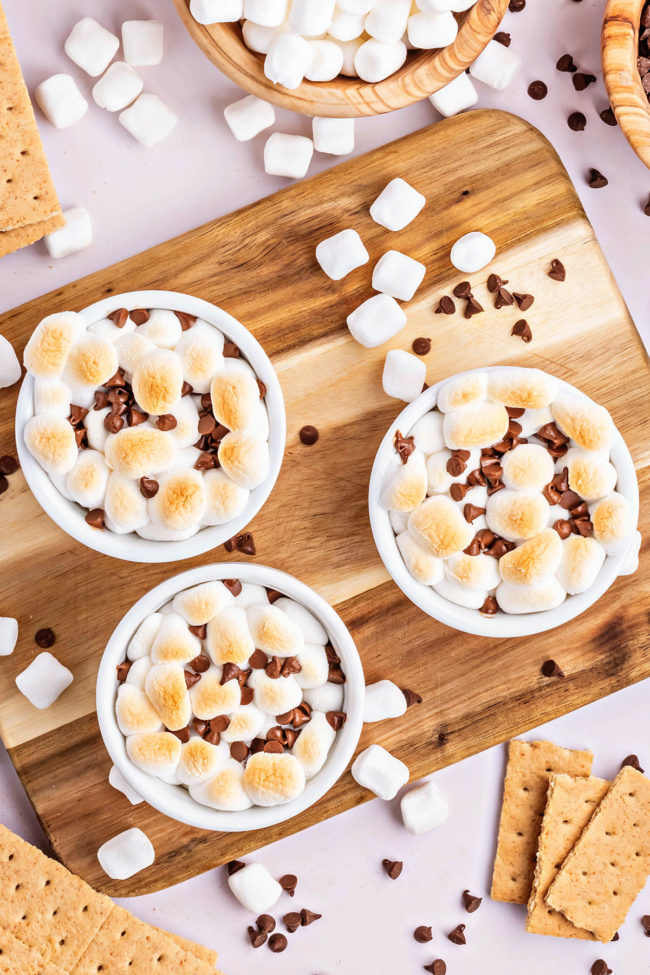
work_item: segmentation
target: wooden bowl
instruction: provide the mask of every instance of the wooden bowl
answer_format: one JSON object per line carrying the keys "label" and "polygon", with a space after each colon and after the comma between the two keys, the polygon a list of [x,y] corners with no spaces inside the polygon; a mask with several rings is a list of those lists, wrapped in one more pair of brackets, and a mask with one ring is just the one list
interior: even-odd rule
{"label": "wooden bowl", "polygon": [[496,32],[508,5],[508,0],[477,0],[475,5],[459,17],[459,30],[455,41],[445,49],[410,52],[404,65],[388,79],[375,84],[341,76],[330,82],[303,82],[298,89],[290,90],[269,81],[264,74],[264,58],[246,47],[239,24],[218,24],[206,26],[197,23],[189,12],[189,0],[173,0],[187,29],[203,52],[232,80],[245,90],[279,106],[310,116],[337,117],[369,116],[393,111],[423,99],[447,84],[470,66]]}
{"label": "wooden bowl", "polygon": [[637,67],[640,16],[646,0],[608,0],[602,30],[602,56],[604,79],[612,107],[618,122],[629,143],[646,166],[650,169],[650,108]]}

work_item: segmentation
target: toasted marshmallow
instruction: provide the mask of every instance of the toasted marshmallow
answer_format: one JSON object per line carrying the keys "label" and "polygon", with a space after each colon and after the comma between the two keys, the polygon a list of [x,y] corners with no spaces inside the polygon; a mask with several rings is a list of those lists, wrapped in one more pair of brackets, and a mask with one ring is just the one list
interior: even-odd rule
{"label": "toasted marshmallow", "polygon": [[184,728],[188,725],[192,715],[192,709],[183,669],[178,664],[154,664],[148,674],[145,683],[145,691],[151,703],[166,727],[173,732]]}
{"label": "toasted marshmallow", "polygon": [[147,502],[140,492],[137,482],[114,472],[108,478],[104,501],[104,510],[112,531],[123,534],[135,531],[145,525],[148,521]]}
{"label": "toasted marshmallow", "polygon": [[560,429],[580,447],[589,450],[600,450],[609,448],[612,442],[614,433],[614,426],[611,416],[605,408],[591,401],[566,395],[559,395],[552,404],[551,408],[554,419]]}
{"label": "toasted marshmallow", "polygon": [[247,610],[248,621],[255,646],[268,654],[283,657],[287,657],[300,653],[305,643],[302,631],[296,622],[280,609],[270,604],[253,605]]}
{"label": "toasted marshmallow", "polygon": [[290,598],[284,596],[274,601],[275,607],[283,612],[299,626],[307,643],[325,645],[328,640],[328,634],[323,626],[316,617],[303,606]]}
{"label": "toasted marshmallow", "polygon": [[329,665],[324,647],[320,644],[305,643],[304,647],[298,655],[298,660],[302,668],[300,672],[295,675],[295,679],[301,688],[314,688],[327,682],[329,671]]}
{"label": "toasted marshmallow", "polygon": [[426,456],[438,452],[444,448],[443,424],[444,418],[440,412],[433,410],[419,419],[409,431],[409,435],[413,436],[416,449],[420,451]]}
{"label": "toasted marshmallow", "polygon": [[509,421],[505,406],[495,403],[471,403],[453,410],[445,415],[443,428],[445,444],[451,449],[470,449],[474,447],[486,447],[498,442],[504,437],[508,429]]}
{"label": "toasted marshmallow", "polygon": [[423,548],[415,539],[408,530],[404,530],[396,537],[397,545],[408,570],[415,580],[423,585],[434,586],[443,579],[443,561]]}
{"label": "toasted marshmallow", "polygon": [[504,489],[488,498],[486,510],[486,520],[491,531],[510,541],[530,539],[539,534],[549,523],[550,511],[549,504],[541,494]]}
{"label": "toasted marshmallow", "polygon": [[56,415],[66,418],[70,415],[71,392],[68,386],[61,380],[57,378],[41,378],[34,381],[34,413]]}
{"label": "toasted marshmallow", "polygon": [[66,364],[70,350],[74,342],[84,332],[85,324],[83,318],[75,312],[63,312],[48,316],[39,323],[26,345],[23,358],[25,367],[33,376],[43,378],[60,376]]}
{"label": "toasted marshmallow", "polygon": [[163,619],[163,613],[156,612],[151,614],[143,620],[128,644],[127,651],[127,659],[134,661],[150,654],[154,640],[158,632]]}
{"label": "toasted marshmallow", "polygon": [[425,457],[419,450],[415,450],[410,456],[406,464],[398,463],[384,488],[379,502],[383,508],[393,511],[411,511],[425,499],[427,487],[427,475]]}
{"label": "toasted marshmallow", "polygon": [[118,356],[113,343],[107,339],[86,332],[71,348],[69,353],[65,371],[73,387],[90,387],[94,388],[102,385],[115,374],[118,368]]}
{"label": "toasted marshmallow", "polygon": [[315,710],[319,710],[324,712],[341,710],[344,702],[344,690],[343,685],[328,682],[319,687],[304,690],[303,699]]}
{"label": "toasted marshmallow", "polygon": [[502,478],[506,488],[525,491],[541,491],[553,478],[555,471],[553,459],[545,448],[537,444],[519,444],[503,456],[502,460],[503,474]]}
{"label": "toasted marshmallow", "polygon": [[148,773],[174,785],[177,781],[177,769],[181,753],[181,743],[176,736],[168,732],[138,734],[127,738],[126,749],[128,757],[135,766]]}
{"label": "toasted marshmallow", "polygon": [[[198,431],[199,415],[197,408],[191,396],[182,397],[175,407],[173,415],[176,420],[176,427],[169,431],[175,441],[179,451],[192,446],[196,443],[200,436]],[[200,452],[195,455],[196,460]]]}
{"label": "toasted marshmallow", "polygon": [[434,590],[441,596],[449,601],[468,609],[480,609],[484,602],[487,596],[487,590],[478,590],[469,588],[461,584],[453,578],[447,576],[438,585],[434,586]]}
{"label": "toasted marshmallow", "polygon": [[557,386],[556,380],[552,377],[538,369],[515,367],[505,367],[494,370],[488,374],[488,395],[491,400],[514,408],[538,409],[549,406],[555,397]]}
{"label": "toasted marshmallow", "polygon": [[502,582],[496,592],[496,598],[499,606],[504,612],[512,614],[519,614],[542,611],[557,608],[564,600],[567,592],[556,578],[551,577],[535,585],[524,586],[508,582]]}
{"label": "toasted marshmallow", "polygon": [[557,571],[557,579],[570,595],[584,592],[592,586],[596,579],[606,557],[605,548],[594,538],[571,534],[561,544],[561,562]]}
{"label": "toasted marshmallow", "polygon": [[83,422],[86,430],[89,445],[92,449],[104,452],[106,441],[108,436],[108,432],[104,424],[105,417],[110,413],[110,408],[106,407],[101,410],[90,409]]}
{"label": "toasted marshmallow", "polygon": [[103,507],[104,500],[109,474],[109,470],[102,453],[91,450],[85,450],[79,452],[76,464],[66,477],[66,486],[69,496],[79,504],[89,509]]}
{"label": "toasted marshmallow", "polygon": [[389,518],[392,528],[396,535],[406,530],[408,524],[409,512],[389,511]]}
{"label": "toasted marshmallow", "polygon": [[294,676],[282,677],[275,679],[268,677],[264,670],[254,670],[248,680],[248,686],[254,689],[254,702],[260,710],[271,715],[283,714],[298,706],[302,700],[302,690]]}
{"label": "toasted marshmallow", "polygon": [[426,463],[427,475],[427,494],[447,493],[453,483],[465,481],[468,472],[477,468],[480,463],[480,452],[476,447],[469,450],[470,456],[466,463],[465,471],[456,476],[452,476],[447,469],[447,464],[452,456],[451,450],[444,449],[429,456]]}
{"label": "toasted marshmallow", "polygon": [[180,321],[173,311],[166,309],[155,309],[150,311],[148,320],[138,327],[138,333],[150,340],[156,346],[163,349],[172,349],[181,341],[183,333]]}
{"label": "toasted marshmallow", "polygon": [[260,806],[272,806],[293,800],[305,790],[305,773],[302,765],[293,755],[286,753],[281,754],[260,752],[250,756],[244,771],[244,788],[253,803]]}
{"label": "toasted marshmallow", "polygon": [[139,360],[133,372],[132,386],[136,401],[142,410],[157,416],[173,412],[181,397],[183,378],[180,358],[173,352],[166,349],[156,349]]}
{"label": "toasted marshmallow", "polygon": [[257,406],[259,402],[259,389],[254,377],[247,372],[227,366],[215,375],[210,388],[214,415],[218,422],[226,426],[229,430],[240,431],[247,429],[251,423]]}
{"label": "toasted marshmallow", "polygon": [[193,526],[198,528],[205,509],[205,493],[202,474],[194,468],[167,473],[160,481],[159,491],[150,499],[148,507],[150,518],[155,523],[176,531],[188,530]]}
{"label": "toasted marshmallow", "polygon": [[25,425],[25,443],[30,452],[48,474],[59,475],[67,474],[74,467],[77,460],[78,452],[73,428],[69,422],[61,416],[52,415],[32,416]]}
{"label": "toasted marshmallow", "polygon": [[487,399],[487,374],[478,372],[472,372],[465,375],[453,377],[442,385],[437,395],[437,408],[444,414],[463,406]]}
{"label": "toasted marshmallow", "polygon": [[577,447],[569,449],[562,460],[563,464],[568,468],[569,487],[588,502],[597,500],[606,496],[613,492],[617,481],[617,471],[609,461],[606,453],[597,453]]}
{"label": "toasted marshmallow", "polygon": [[190,689],[190,694],[193,710],[196,717],[202,720],[208,720],[222,714],[231,714],[241,706],[241,691],[239,683],[234,678],[221,685],[222,667],[211,667],[202,676],[200,681]]}
{"label": "toasted marshmallow", "polygon": [[496,588],[501,580],[497,560],[488,555],[469,556],[462,552],[449,558],[445,564],[445,572],[446,576],[466,588],[481,590],[490,590]]}
{"label": "toasted marshmallow", "polygon": [[443,495],[437,495],[426,499],[421,505],[412,512],[409,521],[408,530],[420,546],[438,558],[444,559],[460,552],[470,544],[474,535],[474,529],[464,518],[460,510],[451,499]]}
{"label": "toasted marshmallow", "polygon": [[615,554],[625,545],[635,529],[631,509],[625,497],[615,492],[596,503],[591,509],[590,516],[593,526],[594,536],[604,548],[608,555]]}
{"label": "toasted marshmallow", "polygon": [[206,393],[210,390],[211,380],[219,370],[223,369],[224,359],[222,354],[224,343],[224,337],[218,329],[204,322],[198,322],[184,334],[174,349],[181,360],[184,380],[192,386],[195,393],[202,394]]}
{"label": "toasted marshmallow", "polygon": [[118,725],[122,734],[127,736],[139,733],[157,732],[162,730],[162,721],[144,691],[134,685],[123,683],[118,689],[116,708],[116,714]]}
{"label": "toasted marshmallow", "polygon": [[138,331],[130,332],[120,337],[115,344],[115,348],[118,355],[118,364],[127,374],[132,375],[138,363],[156,349],[154,343]]}
{"label": "toasted marshmallow", "polygon": [[241,666],[245,664],[255,649],[255,644],[249,628],[245,609],[238,606],[233,605],[225,608],[208,623],[206,643],[208,652],[213,662],[217,665],[222,665],[227,662],[231,662]]}
{"label": "toasted marshmallow", "polygon": [[547,406],[537,409],[525,409],[523,415],[515,420],[522,428],[520,437],[528,438],[535,434],[540,428],[553,421],[553,415],[549,407]]}
{"label": "toasted marshmallow", "polygon": [[214,470],[208,470],[204,475],[204,484],[206,495],[206,505],[203,517],[203,524],[208,525],[223,524],[239,516],[245,508],[251,493],[245,488],[238,486],[221,468]]}
{"label": "toasted marshmallow", "polygon": [[150,654],[154,664],[171,663],[182,665],[188,662],[201,653],[201,642],[198,637],[189,632],[188,626],[184,618],[178,612],[171,612],[164,615],[158,626],[157,631],[152,640]]}
{"label": "toasted marshmallow", "polygon": [[150,476],[158,474],[170,466],[174,459],[176,448],[173,438],[168,433],[143,425],[134,427],[124,428],[114,435],[107,437],[104,450],[107,462],[111,468],[126,477],[136,480],[143,476]]}
{"label": "toasted marshmallow", "polygon": [[258,735],[264,724],[266,715],[252,703],[238,708],[230,714],[230,724],[221,734],[222,740],[227,743],[238,741],[249,742]]}
{"label": "toasted marshmallow", "polygon": [[222,440],[218,449],[218,457],[220,464],[224,471],[236,484],[245,489],[252,490],[260,485],[268,477],[269,465],[269,453],[267,441],[253,433],[239,432],[230,432]]}
{"label": "toasted marshmallow", "polygon": [[502,556],[498,563],[498,571],[505,582],[520,585],[534,585],[541,582],[556,572],[561,563],[563,547],[558,533],[553,528],[546,528],[537,535],[524,542],[516,548]]}
{"label": "toasted marshmallow", "polygon": [[126,683],[131,684],[143,690],[145,689],[146,679],[149,672],[152,666],[151,660],[147,655],[132,662],[126,678]]}
{"label": "toasted marshmallow", "polygon": [[216,774],[225,764],[229,757],[229,748],[224,744],[214,745],[199,737],[194,737],[182,745],[177,771],[179,782],[190,787],[200,784]]}
{"label": "toasted marshmallow", "polygon": [[303,767],[306,779],[310,779],[320,771],[326,760],[330,749],[336,737],[336,733],[327,721],[325,713],[314,711],[308,724],[304,726],[292,749],[292,753],[298,760]]}
{"label": "toasted marshmallow", "polygon": [[194,799],[202,804],[216,809],[228,811],[241,811],[251,807],[252,803],[244,787],[244,779],[245,773],[242,764],[228,757],[223,768],[206,782],[190,787],[190,793]]}
{"label": "toasted marshmallow", "polygon": [[195,626],[207,623],[223,609],[233,603],[233,597],[223,583],[219,581],[208,581],[182,591],[175,596],[172,603],[173,610],[181,615],[191,625]]}

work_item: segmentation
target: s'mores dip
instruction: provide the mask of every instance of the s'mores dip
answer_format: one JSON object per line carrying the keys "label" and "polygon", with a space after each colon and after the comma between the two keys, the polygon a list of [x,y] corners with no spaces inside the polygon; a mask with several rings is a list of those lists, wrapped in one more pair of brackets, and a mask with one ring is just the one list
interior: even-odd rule
{"label": "s'mores dip", "polygon": [[427,393],[433,408],[418,417],[409,405],[410,426],[395,431],[379,485],[378,504],[389,516],[399,558],[411,580],[434,591],[446,601],[490,618],[500,613],[518,615],[555,610],[569,598],[592,590],[608,558],[626,553],[636,528],[635,504],[619,488],[620,473],[613,462],[613,453],[627,452],[607,410],[544,371],[516,367],[498,367],[457,375]]}

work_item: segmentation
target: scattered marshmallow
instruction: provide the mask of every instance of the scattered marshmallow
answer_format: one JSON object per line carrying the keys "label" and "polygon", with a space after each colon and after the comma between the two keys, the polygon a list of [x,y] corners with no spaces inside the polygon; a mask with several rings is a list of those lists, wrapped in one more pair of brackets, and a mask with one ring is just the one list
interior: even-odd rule
{"label": "scattered marshmallow", "polygon": [[316,248],[316,258],[323,271],[333,280],[340,280],[353,270],[369,262],[369,255],[357,231],[350,229],[346,229],[320,242]]}
{"label": "scattered marshmallow", "polygon": [[125,61],[130,65],[136,67],[152,66],[161,63],[163,55],[163,46],[164,28],[161,22],[154,20],[133,20],[122,23],[122,43]]}
{"label": "scattered marshmallow", "polygon": [[391,296],[397,299],[405,301],[411,300],[423,280],[426,270],[425,265],[398,251],[389,250],[380,259],[375,266],[372,279],[372,287],[377,291]]}
{"label": "scattered marshmallow", "polygon": [[248,141],[275,123],[275,110],[271,104],[253,95],[249,95],[225,107],[224,112],[224,117],[235,138],[241,142]]}
{"label": "scattered marshmallow", "polygon": [[143,802],[142,798],[132,787],[117,767],[113,765],[110,770],[108,780],[110,785],[115,789],[123,793],[131,805],[137,805]]}
{"label": "scattered marshmallow", "polygon": [[197,22],[204,25],[222,22],[236,22],[243,18],[244,10],[244,0],[190,0],[190,12]]}
{"label": "scattered marshmallow", "polygon": [[36,87],[34,95],[37,102],[47,120],[57,128],[61,129],[69,127],[79,121],[86,113],[88,109],[88,104],[71,75],[60,73],[51,76]]}
{"label": "scattered marshmallow", "polygon": [[177,123],[178,117],[158,96],[150,93],[142,93],[133,104],[119,115],[119,121],[136,140],[146,148],[151,148],[167,138]]}
{"label": "scattered marshmallow", "polygon": [[229,876],[228,883],[231,891],[244,908],[254,914],[259,914],[270,910],[278,900],[282,892],[282,887],[271,875],[266,867],[259,863],[251,863]]}
{"label": "scattered marshmallow", "polygon": [[449,813],[449,806],[447,801],[433,781],[428,781],[411,789],[402,797],[400,805],[404,825],[408,831],[417,835],[428,831],[440,825],[447,820]]}
{"label": "scattered marshmallow", "polygon": [[461,72],[455,79],[429,96],[429,100],[435,109],[444,117],[449,117],[471,108],[478,100],[478,94],[469,76],[465,72]]}
{"label": "scattered marshmallow", "polygon": [[368,299],[356,308],[347,318],[347,325],[354,339],[365,347],[370,348],[383,344],[400,331],[406,323],[408,317],[392,296],[377,294]]}
{"label": "scattered marshmallow", "polygon": [[382,376],[382,385],[386,395],[409,403],[418,396],[422,391],[426,376],[426,365],[422,359],[403,350],[392,350],[387,353]]}
{"label": "scattered marshmallow", "polygon": [[11,386],[20,380],[22,372],[20,362],[12,345],[1,333],[0,336],[0,388],[6,388]]}
{"label": "scattered marshmallow", "polygon": [[264,64],[264,73],[270,81],[291,90],[298,88],[311,64],[313,55],[311,47],[307,39],[299,34],[286,31],[276,35],[271,41]]}
{"label": "scattered marshmallow", "polygon": [[267,140],[264,150],[264,168],[267,174],[297,179],[305,177],[313,155],[313,141],[307,137],[283,133],[273,133]]}
{"label": "scattered marshmallow", "polygon": [[365,723],[375,722],[391,718],[401,717],[407,710],[406,698],[398,686],[389,680],[381,680],[366,687],[364,711],[363,719]]}
{"label": "scattered marshmallow", "polygon": [[419,214],[426,202],[425,197],[404,180],[398,177],[390,181],[370,207],[370,215],[375,222],[392,231],[402,230]]}
{"label": "scattered marshmallow", "polygon": [[490,40],[486,46],[471,66],[469,70],[472,77],[497,90],[502,90],[509,86],[516,78],[521,68],[521,60],[513,51],[494,40]]}
{"label": "scattered marshmallow", "polygon": [[328,118],[314,117],[312,123],[314,147],[318,152],[335,155],[348,155],[354,151],[354,118]]}
{"label": "scattered marshmallow", "polygon": [[409,780],[409,771],[406,765],[381,746],[373,744],[357,756],[351,768],[352,776],[359,785],[371,791],[380,798],[386,800],[393,799],[397,793]]}
{"label": "scattered marshmallow", "polygon": [[384,43],[372,37],[361,44],[354,57],[354,65],[357,75],[363,80],[370,83],[377,83],[387,78],[400,68],[406,60],[408,51],[405,44],[401,40],[391,43]]}
{"label": "scattered marshmallow", "polygon": [[131,828],[118,834],[101,846],[97,852],[97,858],[103,870],[112,879],[125,880],[153,864],[155,859],[155,853],[152,843],[143,831],[138,828]]}
{"label": "scattered marshmallow", "polygon": [[451,250],[450,259],[453,266],[464,273],[474,273],[480,270],[492,261],[496,252],[496,245],[490,237],[481,232],[471,232],[464,235],[455,242]]}
{"label": "scattered marshmallow", "polygon": [[18,636],[18,623],[16,619],[9,617],[0,617],[0,656],[7,656],[14,652]]}
{"label": "scattered marshmallow", "polygon": [[56,259],[63,258],[80,251],[91,244],[93,239],[92,225],[90,215],[87,209],[83,207],[76,207],[64,212],[65,225],[44,237],[44,243],[51,258]]}
{"label": "scattered marshmallow", "polygon": [[64,50],[68,57],[91,76],[96,77],[103,73],[118,50],[119,44],[118,38],[91,17],[85,17],[74,25],[64,44]]}
{"label": "scattered marshmallow", "polygon": [[117,61],[110,65],[107,71],[92,89],[93,98],[98,106],[112,112],[120,111],[133,102],[141,92],[143,88],[143,81],[134,69],[124,61]]}
{"label": "scattered marshmallow", "polygon": [[16,677],[15,681],[18,688],[21,692],[36,708],[43,710],[51,706],[63,692],[73,681],[73,674],[65,667],[49,652],[43,652],[36,657],[29,666]]}

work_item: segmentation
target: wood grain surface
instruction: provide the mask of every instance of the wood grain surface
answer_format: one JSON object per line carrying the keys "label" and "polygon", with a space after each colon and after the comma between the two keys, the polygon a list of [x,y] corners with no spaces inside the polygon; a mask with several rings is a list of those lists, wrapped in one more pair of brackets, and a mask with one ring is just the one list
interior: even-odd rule
{"label": "wood grain surface", "polygon": [[[594,608],[561,629],[529,638],[500,641],[457,633],[419,612],[389,580],[374,547],[367,515],[367,486],[375,450],[401,405],[382,394],[381,373],[387,348],[409,348],[415,336],[431,336],[433,349],[426,360],[428,383],[462,370],[499,362],[541,367],[577,385],[610,409],[631,450],[640,477],[643,534],[650,533],[650,446],[647,435],[648,363],[631,320],[571,184],[553,149],[530,124],[502,112],[478,111],[439,123],[16,309],[3,317],[0,327],[20,351],[39,318],[55,310],[81,308],[106,294],[141,288],[179,289],[218,303],[246,324],[270,353],[285,393],[289,441],[279,480],[267,504],[252,523],[259,561],[293,573],[330,600],[350,627],[370,681],[388,677],[423,694],[423,703],[399,719],[365,727],[360,747],[379,741],[407,763],[415,779],[650,675],[647,558],[635,576],[620,578]],[[68,867],[108,894],[142,894],[184,879],[369,799],[347,773],[317,806],[284,825],[248,834],[212,834],[178,825],[144,805],[133,807],[106,783],[110,762],[99,737],[94,708],[94,685],[99,658],[112,629],[131,603],[161,580],[190,565],[130,565],[88,551],[59,530],[39,508],[18,471],[0,500],[0,613],[18,617],[21,635],[14,656],[0,658],[0,732],[56,851]],[[408,324],[401,334],[380,349],[368,350],[354,343],[345,326],[345,315],[369,295],[373,262],[388,248],[398,248],[427,264],[427,275],[415,299],[407,306]],[[438,298],[462,279],[449,264],[449,247],[460,234],[478,228],[492,235],[498,247],[494,264],[471,278],[475,294],[487,310],[471,319],[433,314]],[[52,651],[74,672],[75,682],[48,711],[36,712],[14,687],[14,678],[39,652],[32,637],[41,626],[52,626],[58,637]],[[154,841],[156,865],[124,882],[108,881],[96,860],[98,846],[120,830],[137,823]],[[424,212],[406,229],[393,235],[371,221],[367,208],[389,179],[404,177],[428,197]],[[313,259],[316,242],[348,226],[359,229],[372,261],[337,284],[324,276]],[[512,289],[536,295],[527,317],[534,334],[530,346],[509,335],[517,310],[496,310],[484,283],[492,270],[507,278]],[[0,391],[0,454],[13,451],[14,389]],[[539,667],[550,656],[561,662],[565,680],[543,678]],[[308,422],[322,433],[315,447],[303,447],[296,434]],[[562,285],[546,276],[552,257],[564,261],[568,278]],[[221,550],[192,561],[192,565],[234,558]]]}
{"label": "wood grain surface", "polygon": [[264,75],[264,57],[252,51],[245,45],[239,23],[201,25],[192,16],[189,9],[190,0],[173,0],[186,28],[204,54],[228,77],[247,91],[282,107],[310,116],[337,117],[370,116],[402,108],[427,97],[457,77],[473,63],[495,33],[508,6],[508,0],[479,0],[465,13],[458,15],[459,31],[455,41],[444,49],[410,52],[404,65],[387,79],[375,84],[340,75],[331,82],[315,82],[303,81],[297,89],[290,90],[280,85],[275,85]]}
{"label": "wood grain surface", "polygon": [[603,76],[613,110],[620,126],[631,146],[647,167],[650,168],[650,106],[643,88],[637,65],[640,16],[646,0],[608,0],[604,17],[601,41],[602,48]]}

